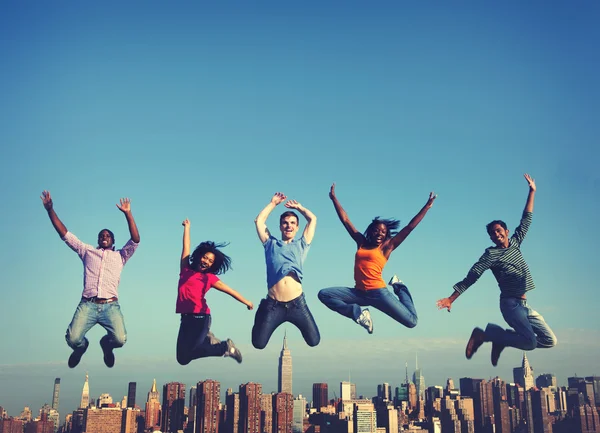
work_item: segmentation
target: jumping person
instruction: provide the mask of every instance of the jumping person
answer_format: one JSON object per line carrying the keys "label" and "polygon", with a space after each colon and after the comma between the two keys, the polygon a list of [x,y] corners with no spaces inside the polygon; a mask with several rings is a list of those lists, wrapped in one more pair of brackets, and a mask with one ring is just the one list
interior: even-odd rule
{"label": "jumping person", "polygon": [[187,218],[182,224],[184,228],[183,243],[180,265],[180,274],[176,307],[176,312],[181,314],[181,319],[177,342],[177,361],[182,365],[186,365],[192,360],[205,357],[216,356],[233,357],[238,363],[242,363],[242,355],[230,338],[223,342],[219,340],[210,332],[211,318],[210,310],[205,299],[206,294],[210,288],[214,288],[231,296],[238,301],[247,306],[248,310],[253,310],[253,304],[236,291],[222,282],[217,276],[229,270],[231,265],[231,259],[220,250],[226,244],[216,244],[210,241],[201,242],[190,256],[190,222]]}
{"label": "jumping person", "polygon": [[357,246],[354,269],[355,287],[335,287],[323,289],[319,292],[318,296],[322,303],[332,310],[351,319],[363,327],[371,334],[373,333],[373,322],[368,309],[361,309],[362,306],[373,306],[408,328],[415,327],[418,319],[412,298],[406,285],[394,275],[388,284],[393,287],[395,296],[387,288],[382,276],[383,269],[391,254],[406,238],[421,221],[432,206],[437,196],[431,192],[425,205],[409,223],[398,232],[399,220],[374,218],[363,235],[356,229],[338,200],[335,193],[335,184],[332,184],[329,195],[339,218]]}
{"label": "jumping person", "polygon": [[307,223],[302,236],[298,241],[294,239],[299,227],[299,219],[297,214],[291,210],[283,213],[280,217],[280,228],[282,239],[280,240],[271,235],[266,225],[266,220],[275,207],[287,199],[282,192],[277,192],[266,206],[255,219],[255,223],[258,236],[264,247],[266,263],[268,295],[261,302],[256,313],[254,325],[252,331],[252,343],[257,350],[265,348],[274,330],[284,322],[289,322],[295,325],[301,332],[308,346],[317,346],[320,341],[320,333],[313,317],[306,303],[302,288],[303,264],[314,236],[317,219],[313,213],[295,200],[290,200],[285,203],[286,208],[296,210],[306,218]]}
{"label": "jumping person", "polygon": [[526,292],[535,288],[528,266],[521,253],[520,246],[531,224],[536,186],[534,179],[525,174],[529,187],[529,191],[525,208],[519,225],[511,237],[505,223],[500,220],[494,220],[486,226],[488,235],[495,246],[489,247],[472,267],[465,278],[454,286],[454,292],[450,297],[437,300],[438,309],[447,309],[449,313],[453,302],[465,291],[478,280],[485,270],[491,269],[498,283],[500,290],[500,308],[504,319],[513,329],[505,329],[489,322],[485,331],[478,327],[474,328],[466,348],[466,356],[469,360],[484,342],[492,342],[491,359],[492,365],[496,366],[502,350],[506,347],[514,347],[523,350],[532,350],[536,348],[550,348],[557,344],[556,337],[541,315],[528,306],[526,299]]}
{"label": "jumping person", "polygon": [[80,302],[66,331],[66,342],[73,350],[67,364],[71,369],[78,365],[89,344],[86,334],[94,325],[99,324],[108,332],[100,341],[106,367],[113,367],[115,359],[112,349],[122,347],[126,341],[126,330],[118,299],[118,287],[123,267],[135,252],[140,241],[139,233],[131,211],[130,199],[122,197],[117,207],[126,217],[130,234],[130,238],[120,251],[114,248],[114,234],[106,228],[98,233],[98,247],[83,243],[67,229],[54,211],[52,198],[49,191],[43,191],[41,197],[43,204],[54,227],[63,241],[78,254],[83,263],[84,271],[83,292]]}

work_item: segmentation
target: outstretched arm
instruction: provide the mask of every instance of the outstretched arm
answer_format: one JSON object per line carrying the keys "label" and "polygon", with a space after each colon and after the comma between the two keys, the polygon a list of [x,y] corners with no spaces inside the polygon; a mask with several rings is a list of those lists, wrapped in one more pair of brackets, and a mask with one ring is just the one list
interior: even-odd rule
{"label": "outstretched arm", "polygon": [[346,212],[341,205],[338,200],[335,193],[335,183],[333,183],[330,189],[329,196],[332,201],[337,214],[340,220],[350,235],[360,247],[364,242],[364,238],[363,234],[359,232],[354,226],[350,220]]}
{"label": "outstretched arm", "polygon": [[460,292],[459,292],[455,290],[451,296],[446,298],[441,299],[437,301],[437,305],[438,309],[442,309],[446,308],[448,312],[450,312],[452,304],[460,295]]}
{"label": "outstretched arm", "polygon": [[258,215],[255,220],[255,224],[258,236],[260,240],[263,244],[269,239],[270,233],[266,225],[266,221],[268,217],[275,207],[285,200],[286,196],[280,192],[276,192],[267,205]]}
{"label": "outstretched arm", "polygon": [[437,197],[434,192],[430,192],[428,200],[421,210],[412,218],[408,225],[402,228],[393,238],[389,240],[387,246],[384,246],[384,251],[388,251],[390,253],[398,247],[422,220],[428,211],[432,206],[434,201]]}
{"label": "outstretched arm", "polygon": [[180,263],[180,271],[189,266],[190,244],[190,222],[187,218],[182,222],[183,228],[184,226],[182,251]]}
{"label": "outstretched arm", "polygon": [[305,218],[307,220],[307,224],[304,230],[303,235],[307,243],[310,244],[312,242],[316,228],[317,218],[311,211],[304,207],[299,203],[295,200],[289,200],[285,205],[286,208],[298,210]]}
{"label": "outstretched arm", "polygon": [[131,239],[133,242],[138,243],[140,242],[140,238],[136,223],[131,212],[131,206],[129,198],[120,198],[120,204],[115,205],[124,213],[127,220],[129,230]]}
{"label": "outstretched arm", "polygon": [[533,212],[534,205],[534,201],[536,189],[536,185],[534,179],[528,174],[524,174],[524,176],[527,181],[529,185],[529,191],[525,208],[525,212]]}
{"label": "outstretched arm", "polygon": [[49,191],[45,190],[42,193],[41,197],[44,207],[47,211],[49,217],[55,229],[61,238],[65,236],[68,231],[53,209],[53,202]]}
{"label": "outstretched arm", "polygon": [[220,279],[212,286],[216,289],[223,292],[228,294],[240,302],[247,306],[248,310],[253,310],[253,303],[245,298],[239,293],[235,290],[231,288],[224,283]]}

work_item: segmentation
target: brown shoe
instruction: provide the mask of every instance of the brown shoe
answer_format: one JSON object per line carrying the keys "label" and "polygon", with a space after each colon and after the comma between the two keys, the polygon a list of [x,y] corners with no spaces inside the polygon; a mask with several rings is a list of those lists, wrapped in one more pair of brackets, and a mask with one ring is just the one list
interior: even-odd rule
{"label": "brown shoe", "polygon": [[491,361],[493,366],[497,366],[500,355],[505,346],[501,345],[497,343],[493,343],[492,345],[491,356]]}
{"label": "brown shoe", "polygon": [[467,359],[471,359],[473,355],[484,342],[485,340],[485,333],[481,328],[477,327],[473,329],[473,330],[470,338],[466,347],[465,354]]}

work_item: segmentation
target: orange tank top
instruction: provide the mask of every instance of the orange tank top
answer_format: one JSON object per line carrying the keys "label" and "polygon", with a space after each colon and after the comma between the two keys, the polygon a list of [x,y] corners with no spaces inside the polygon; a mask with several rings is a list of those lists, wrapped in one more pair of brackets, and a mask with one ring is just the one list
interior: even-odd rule
{"label": "orange tank top", "polygon": [[355,285],[356,289],[368,290],[385,288],[386,285],[382,277],[382,272],[387,261],[380,248],[367,249],[359,248],[356,253],[355,258],[355,265],[354,269]]}

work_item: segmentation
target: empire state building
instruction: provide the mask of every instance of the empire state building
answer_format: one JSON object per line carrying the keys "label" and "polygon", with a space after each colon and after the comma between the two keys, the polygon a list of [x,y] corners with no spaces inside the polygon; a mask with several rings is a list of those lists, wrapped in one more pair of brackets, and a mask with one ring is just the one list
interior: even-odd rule
{"label": "empire state building", "polygon": [[278,391],[279,393],[283,392],[287,393],[292,394],[292,360],[291,353],[287,345],[287,338],[284,334],[283,346],[281,351],[279,360],[278,379]]}

